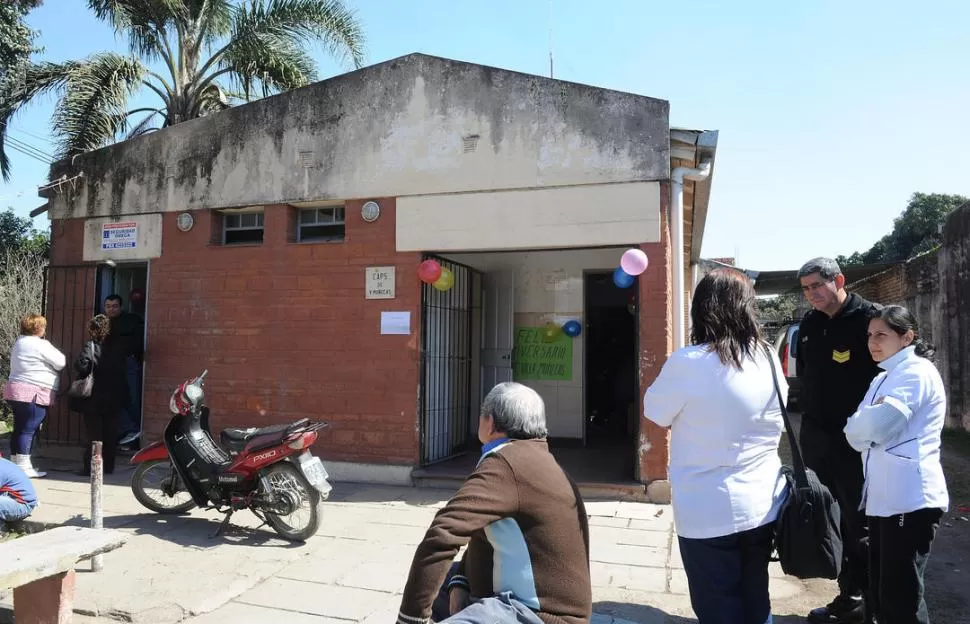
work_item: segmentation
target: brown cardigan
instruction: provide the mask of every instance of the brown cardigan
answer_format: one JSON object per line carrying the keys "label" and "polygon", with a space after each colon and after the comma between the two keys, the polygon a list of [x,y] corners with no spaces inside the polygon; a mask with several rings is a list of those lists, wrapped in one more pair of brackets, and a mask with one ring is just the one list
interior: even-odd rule
{"label": "brown cardigan", "polygon": [[[458,492],[436,516],[415,554],[403,596],[398,622],[416,624],[430,621],[432,605],[456,555],[466,542],[468,547],[452,585],[466,583],[474,600],[511,590],[514,598],[531,607],[545,624],[588,624],[591,618],[592,600],[589,567],[589,534],[586,511],[578,489],[552,456],[545,440],[512,440],[487,452]],[[499,578],[492,579],[495,561],[500,561],[499,570],[531,568],[531,575],[501,573]]]}

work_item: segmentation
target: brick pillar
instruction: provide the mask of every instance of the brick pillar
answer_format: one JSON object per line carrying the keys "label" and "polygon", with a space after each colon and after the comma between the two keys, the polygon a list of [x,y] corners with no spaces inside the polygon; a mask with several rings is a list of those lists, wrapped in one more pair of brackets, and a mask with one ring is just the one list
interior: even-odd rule
{"label": "brick pillar", "polygon": [[75,583],[75,571],[70,571],[35,581],[29,584],[14,588],[14,613],[16,624],[68,624],[72,621]]}
{"label": "brick pillar", "polygon": [[658,375],[672,347],[671,307],[672,303],[671,278],[671,252],[667,213],[670,195],[669,183],[661,183],[660,194],[661,242],[641,245],[650,262],[647,272],[638,280],[639,293],[639,367],[640,401],[639,405],[640,421],[638,448],[638,478],[641,483],[668,479],[669,448],[669,430],[659,427],[644,417],[642,399],[646,390]]}

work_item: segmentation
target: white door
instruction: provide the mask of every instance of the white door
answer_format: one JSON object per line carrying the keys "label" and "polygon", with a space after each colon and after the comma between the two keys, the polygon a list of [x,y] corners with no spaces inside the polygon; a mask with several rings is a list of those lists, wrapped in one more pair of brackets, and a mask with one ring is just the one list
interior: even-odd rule
{"label": "white door", "polygon": [[511,271],[486,273],[483,277],[483,332],[482,345],[481,390],[482,398],[498,383],[512,381],[512,358],[514,343],[513,314],[514,310],[514,273]]}

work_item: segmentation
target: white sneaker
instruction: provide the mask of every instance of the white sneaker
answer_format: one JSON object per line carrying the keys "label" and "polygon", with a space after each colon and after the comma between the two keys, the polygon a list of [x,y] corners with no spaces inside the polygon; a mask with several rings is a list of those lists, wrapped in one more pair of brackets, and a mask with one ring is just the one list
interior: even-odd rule
{"label": "white sneaker", "polygon": [[12,461],[30,478],[44,478],[48,473],[37,471],[32,465],[31,460],[29,455],[16,455]]}
{"label": "white sneaker", "polygon": [[135,441],[141,436],[141,431],[137,431],[132,433],[127,434],[119,440],[118,445],[125,445]]}

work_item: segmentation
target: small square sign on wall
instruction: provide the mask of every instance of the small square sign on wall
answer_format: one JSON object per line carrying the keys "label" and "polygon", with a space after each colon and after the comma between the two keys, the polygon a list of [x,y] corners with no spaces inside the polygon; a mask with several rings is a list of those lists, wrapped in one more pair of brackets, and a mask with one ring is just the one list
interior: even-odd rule
{"label": "small square sign on wall", "polygon": [[138,227],[136,222],[119,222],[115,223],[105,223],[102,227],[102,234],[101,247],[102,251],[116,250],[121,249],[133,249],[137,248]]}
{"label": "small square sign on wall", "polygon": [[365,279],[366,299],[395,299],[395,266],[386,266],[384,267],[367,267],[365,270]]}

